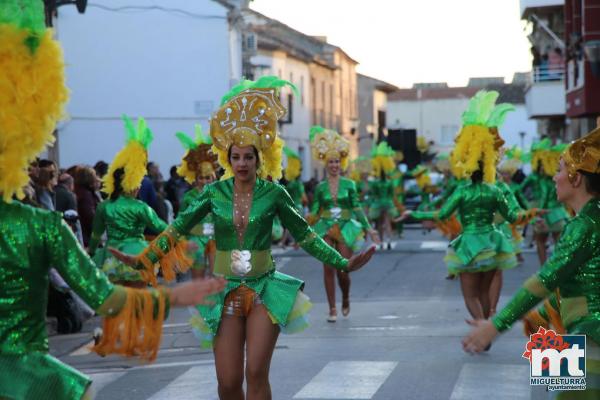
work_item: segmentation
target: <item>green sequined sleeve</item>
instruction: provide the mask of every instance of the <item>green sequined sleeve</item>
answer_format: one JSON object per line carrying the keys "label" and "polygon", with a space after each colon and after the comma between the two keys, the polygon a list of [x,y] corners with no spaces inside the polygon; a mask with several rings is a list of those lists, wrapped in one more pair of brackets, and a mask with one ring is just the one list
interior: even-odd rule
{"label": "green sequined sleeve", "polygon": [[455,212],[459,205],[461,200],[461,192],[460,188],[452,193],[452,194],[439,210],[433,211],[416,211],[410,214],[412,218],[419,220],[444,220],[449,218]]}
{"label": "green sequined sleeve", "polygon": [[278,186],[279,193],[277,202],[278,214],[284,227],[288,229],[294,238],[301,247],[311,255],[326,264],[341,270],[346,268],[348,264],[348,260],[343,257],[312,230],[304,218],[298,213],[290,196],[282,187]]}
{"label": "green sequined sleeve", "polygon": [[320,184],[316,186],[311,206],[311,214],[315,217],[319,215],[321,206],[320,202],[320,198],[323,185],[321,184]]}
{"label": "green sequined sleeve", "polygon": [[593,234],[587,225],[577,218],[571,221],[565,228],[558,243],[552,255],[544,265],[538,274],[527,280],[525,284],[510,301],[506,307],[492,320],[498,331],[506,330],[517,320],[544,298],[548,296],[558,287],[559,283],[572,277],[578,273],[580,266],[585,265],[586,260],[594,250],[589,248]]}
{"label": "green sequined sleeve", "polygon": [[156,237],[140,256],[145,260],[139,262],[136,266],[137,269],[145,269],[144,261],[148,264],[159,262],[163,256],[173,250],[176,245],[211,211],[211,203],[210,201],[212,192],[209,184],[202,192],[198,199],[192,202],[186,207],[185,211],[180,212],[171,225],[165,227],[161,234]]}
{"label": "green sequined sleeve", "polygon": [[83,250],[80,246],[71,230],[62,219],[59,214],[52,214],[53,220],[48,228],[47,249],[49,257],[48,264],[54,266],[72,289],[89,305],[94,309],[98,309],[113,292],[114,287],[107,278],[95,265],[90,258]]}
{"label": "green sequined sleeve", "polygon": [[105,230],[105,221],[104,216],[105,202],[101,202],[98,206],[95,213],[93,222],[91,235],[90,240],[88,246],[88,253],[93,256],[97,248],[100,243],[101,237]]}
{"label": "green sequined sleeve", "polygon": [[349,195],[351,204],[354,214],[364,230],[370,230],[371,228],[370,224],[364,212],[361,202],[360,202],[358,193],[354,182],[350,180]]}
{"label": "green sequined sleeve", "polygon": [[157,214],[152,208],[148,206],[144,203],[144,208],[141,216],[143,220],[147,227],[157,232],[161,232],[165,230],[168,226]]}

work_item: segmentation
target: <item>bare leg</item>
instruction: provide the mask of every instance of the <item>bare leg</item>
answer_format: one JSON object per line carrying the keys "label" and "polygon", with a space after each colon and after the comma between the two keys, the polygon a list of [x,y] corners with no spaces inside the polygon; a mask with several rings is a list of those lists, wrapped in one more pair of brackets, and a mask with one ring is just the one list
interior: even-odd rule
{"label": "bare leg", "polygon": [[244,400],[243,384],[244,374],[244,345],[246,333],[245,318],[225,315],[222,318],[219,329],[214,341],[214,351],[216,371],[218,383],[218,388],[219,398],[223,400]]}
{"label": "bare leg", "polygon": [[[350,300],[349,298],[350,294],[351,280],[349,274],[338,270],[337,272],[338,284],[342,292],[342,313],[345,317],[349,314],[350,310]],[[342,256],[346,258],[352,257],[353,251],[349,247],[342,243],[338,243],[337,249]]]}
{"label": "bare leg", "polygon": [[246,326],[247,337],[246,362],[247,400],[269,400],[272,398],[269,380],[269,371],[273,353],[279,333],[279,326],[272,323],[265,307],[261,305],[254,308],[247,319]]}
{"label": "bare leg", "polygon": [[538,233],[536,234],[535,235],[535,241],[536,239],[538,257],[541,265],[543,265],[545,262],[547,258],[546,243],[548,239],[548,234],[546,233]]}
{"label": "bare leg", "polygon": [[503,284],[503,279],[502,270],[498,269],[494,274],[490,288],[490,316],[492,316],[496,313],[497,305],[498,304],[501,291]]}
{"label": "bare leg", "polygon": [[481,272],[480,291],[480,302],[482,307],[484,320],[485,319],[489,318],[491,306],[490,301],[491,295],[490,291],[492,282],[496,274],[496,270],[490,270],[492,271]]}
{"label": "bare leg", "polygon": [[[330,316],[336,315],[335,288],[335,268],[324,264],[324,284],[326,292],[329,307],[330,311]],[[335,242],[329,237],[325,235],[325,241],[331,246],[335,248]]]}
{"label": "bare leg", "polygon": [[481,273],[468,273],[464,272],[459,274],[464,301],[468,311],[474,319],[483,319],[484,315],[483,308],[480,301],[480,291]]}
{"label": "bare leg", "polygon": [[209,252],[208,256],[207,254],[208,263],[208,267],[210,272],[210,276],[212,276],[214,272],[214,266],[215,256],[215,252]]}

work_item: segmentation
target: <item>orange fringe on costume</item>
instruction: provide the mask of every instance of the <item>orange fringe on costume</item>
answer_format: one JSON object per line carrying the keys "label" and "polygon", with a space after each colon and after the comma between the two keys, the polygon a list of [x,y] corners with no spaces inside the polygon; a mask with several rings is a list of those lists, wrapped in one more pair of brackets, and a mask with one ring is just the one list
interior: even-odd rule
{"label": "orange fringe on costume", "polygon": [[[524,330],[524,334],[528,337],[537,332],[540,326],[549,329],[551,328],[559,334],[565,334],[566,330],[562,322],[562,319],[559,313],[552,305],[547,298],[544,302],[544,307],[548,315],[548,319],[544,318],[537,309],[531,311],[523,318]],[[557,298],[560,302],[558,291],[557,293]]]}
{"label": "orange fringe on costume", "polygon": [[453,239],[457,237],[462,231],[462,226],[454,214],[449,219],[442,221],[436,221],[435,223],[437,228],[441,231],[443,235],[449,239]]}
{"label": "orange fringe on costume", "polygon": [[160,343],[163,323],[166,313],[167,292],[163,290],[155,291],[125,288],[126,294],[125,304],[117,315],[110,317],[105,317],[103,321],[103,333],[101,341],[91,350],[102,356],[109,354],[117,354],[125,356],[138,356],[151,362],[156,358]]}
{"label": "orange fringe on costume", "polygon": [[523,225],[528,224],[531,220],[537,216],[540,210],[538,208],[535,208],[528,210],[524,213],[521,213],[515,222],[514,225]]}
{"label": "orange fringe on costume", "polygon": [[[183,240],[178,240],[167,232],[163,232],[154,240],[150,244],[138,257],[139,262],[143,264],[145,268],[140,271],[141,276],[144,281],[155,287],[157,286],[157,281],[155,273],[155,264],[147,257],[150,251],[160,260],[158,262],[162,271],[164,279],[168,282],[173,281],[176,277],[176,272],[186,272],[193,263],[193,259],[188,254],[188,242]],[[165,253],[160,247],[159,243],[163,237],[168,241],[168,251]]]}

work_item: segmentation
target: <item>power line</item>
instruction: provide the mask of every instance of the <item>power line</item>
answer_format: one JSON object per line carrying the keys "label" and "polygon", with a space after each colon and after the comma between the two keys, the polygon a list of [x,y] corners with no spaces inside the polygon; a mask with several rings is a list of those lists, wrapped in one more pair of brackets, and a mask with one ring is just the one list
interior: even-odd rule
{"label": "power line", "polygon": [[189,17],[197,19],[210,20],[218,19],[221,20],[226,20],[228,17],[217,15],[196,14],[186,10],[174,8],[170,8],[159,6],[134,6],[134,5],[115,7],[111,7],[95,3],[88,3],[88,7],[96,8],[111,12],[132,13],[154,11],[159,11],[176,15]]}

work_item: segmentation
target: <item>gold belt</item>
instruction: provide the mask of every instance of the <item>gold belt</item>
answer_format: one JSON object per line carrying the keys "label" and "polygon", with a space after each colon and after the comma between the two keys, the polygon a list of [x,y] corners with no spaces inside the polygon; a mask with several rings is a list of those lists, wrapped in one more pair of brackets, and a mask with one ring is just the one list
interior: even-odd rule
{"label": "gold belt", "polygon": [[262,276],[274,269],[274,263],[271,254],[271,249],[267,250],[250,250],[251,255],[250,262],[252,267],[250,271],[247,275],[241,276],[234,274],[231,269],[231,256],[232,250],[225,251],[221,250],[216,251],[214,266],[214,273],[217,275],[223,276],[227,278],[239,279],[250,278],[254,278]]}

